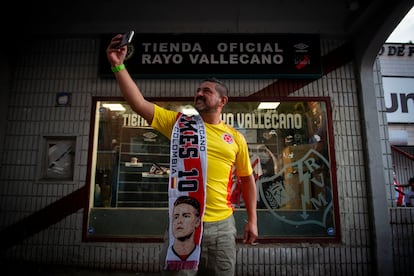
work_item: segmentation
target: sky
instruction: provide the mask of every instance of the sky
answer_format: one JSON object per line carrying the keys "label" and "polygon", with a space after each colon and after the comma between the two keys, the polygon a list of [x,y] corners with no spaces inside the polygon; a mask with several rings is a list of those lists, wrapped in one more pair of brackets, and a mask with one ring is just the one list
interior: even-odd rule
{"label": "sky", "polygon": [[387,39],[386,42],[391,43],[395,42],[402,43],[414,42],[414,5],[413,7],[402,20],[400,23]]}

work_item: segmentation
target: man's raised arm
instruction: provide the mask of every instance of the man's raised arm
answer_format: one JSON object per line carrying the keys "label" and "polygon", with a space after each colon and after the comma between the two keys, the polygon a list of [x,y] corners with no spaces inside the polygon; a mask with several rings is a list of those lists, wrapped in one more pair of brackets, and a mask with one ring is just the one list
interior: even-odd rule
{"label": "man's raised arm", "polygon": [[123,35],[119,34],[112,38],[112,39],[106,50],[108,60],[113,71],[117,81],[122,94],[125,99],[129,104],[134,111],[141,116],[151,125],[154,114],[154,104],[146,100],[135,82],[131,77],[129,73],[125,67],[124,62],[127,51],[127,45],[120,48],[113,47],[120,42]]}

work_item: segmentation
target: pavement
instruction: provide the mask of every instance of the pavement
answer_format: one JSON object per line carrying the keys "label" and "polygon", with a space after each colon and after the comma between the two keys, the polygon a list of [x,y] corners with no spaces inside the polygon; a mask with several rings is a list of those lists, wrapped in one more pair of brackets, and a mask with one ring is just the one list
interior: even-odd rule
{"label": "pavement", "polygon": [[13,276],[17,275],[22,276],[158,276],[162,274],[158,272],[151,273],[116,270],[97,269],[78,267],[66,266],[38,264],[22,262],[16,262],[18,263],[10,262],[1,262],[1,276]]}

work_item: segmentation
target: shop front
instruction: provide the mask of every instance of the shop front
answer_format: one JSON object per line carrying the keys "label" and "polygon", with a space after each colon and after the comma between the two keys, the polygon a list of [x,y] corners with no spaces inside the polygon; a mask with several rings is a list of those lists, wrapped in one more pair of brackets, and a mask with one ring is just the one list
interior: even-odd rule
{"label": "shop front", "polygon": [[[221,119],[241,132],[247,140],[258,193],[257,206],[261,242],[270,242],[276,239],[337,241],[339,237],[339,226],[336,189],[336,182],[334,158],[330,112],[330,101],[326,98],[290,98],[257,101],[241,99],[230,99],[223,112]],[[93,240],[106,239],[136,239],[145,241],[161,241],[168,222],[168,190],[170,166],[170,144],[169,139],[153,129],[122,100],[107,100],[97,97],[94,101],[94,132],[92,136],[93,152],[89,163],[91,173],[89,214],[86,237]],[[238,230],[238,237],[242,238],[242,229],[246,215],[238,181],[234,173],[232,179],[232,202],[235,212]],[[191,115],[197,113],[192,107],[191,99],[175,99],[159,99],[154,102],[160,106]]]}

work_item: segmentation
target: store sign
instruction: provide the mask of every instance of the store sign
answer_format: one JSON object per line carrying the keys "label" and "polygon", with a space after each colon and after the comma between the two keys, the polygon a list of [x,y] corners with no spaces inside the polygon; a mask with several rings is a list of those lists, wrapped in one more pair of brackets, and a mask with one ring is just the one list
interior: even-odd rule
{"label": "store sign", "polygon": [[[234,113],[221,113],[221,120],[230,126],[246,129],[273,129],[271,128],[280,129],[301,129],[304,127],[303,116],[298,113],[280,113],[276,111],[268,111],[264,112],[256,111],[258,112],[246,113],[242,112]],[[122,115],[123,127],[149,127],[149,125],[145,119],[135,113],[126,113]]]}
{"label": "store sign", "polygon": [[414,45],[410,44],[386,44],[384,45],[383,45],[379,53],[379,56],[384,56],[403,57],[414,57]]}
{"label": "store sign", "polygon": [[387,115],[387,121],[390,123],[414,123],[414,78],[383,77],[384,98]]}
{"label": "store sign", "polygon": [[[126,64],[129,71],[134,77],[141,78],[196,78],[214,75],[223,78],[285,78],[289,77],[316,78],[322,75],[322,69],[320,57],[320,40],[318,35],[308,34],[136,34],[133,43],[129,47]],[[101,65],[101,76],[112,75],[105,56],[103,54]],[[104,36],[102,40],[102,49],[101,53],[105,53],[105,49],[112,36]]]}

